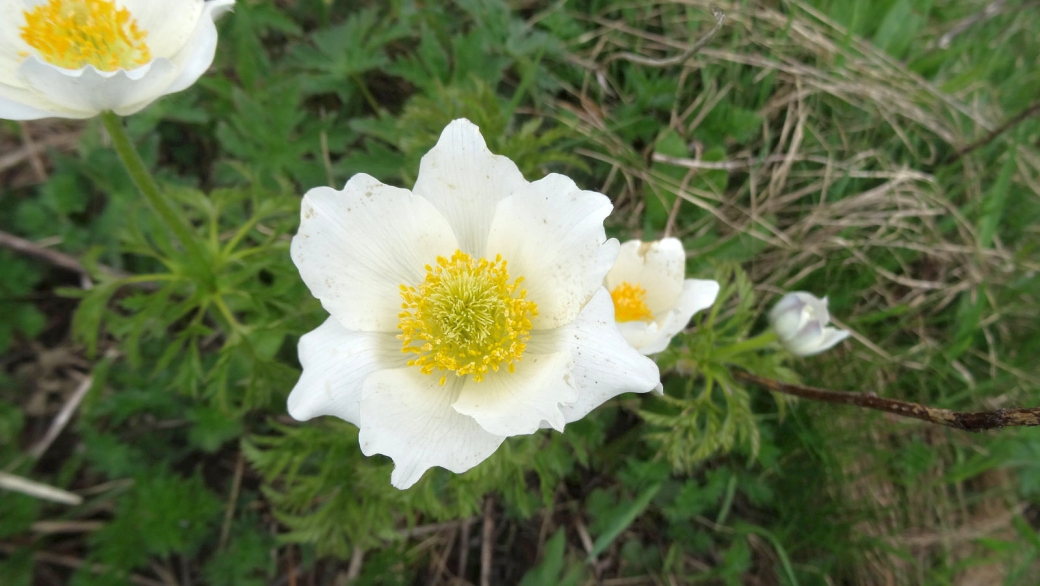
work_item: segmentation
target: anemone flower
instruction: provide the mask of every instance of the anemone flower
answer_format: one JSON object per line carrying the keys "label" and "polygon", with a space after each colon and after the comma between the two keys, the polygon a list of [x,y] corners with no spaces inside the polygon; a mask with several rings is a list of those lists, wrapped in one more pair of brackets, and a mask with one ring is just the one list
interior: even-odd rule
{"label": "anemone flower", "polygon": [[814,355],[829,349],[849,336],[849,332],[827,326],[830,320],[827,297],[820,299],[807,292],[793,292],[784,295],[769,313],[769,321],[781,344],[793,354],[804,357]]}
{"label": "anemone flower", "polygon": [[136,113],[161,96],[187,89],[207,70],[214,57],[217,41],[214,18],[233,6],[233,0],[11,0],[0,0],[0,115],[2,119],[29,120],[50,117],[84,119],[108,110],[122,116]]}
{"label": "anemone flower", "polygon": [[720,288],[718,282],[711,280],[684,279],[686,255],[681,242],[673,237],[651,242],[629,241],[622,245],[617,261],[606,277],[605,284],[611,295],[614,304],[617,327],[628,342],[641,353],[649,355],[664,350],[675,335],[685,328],[695,313],[709,307],[714,303]]}
{"label": "anemone flower", "polygon": [[390,481],[400,489],[414,485],[426,470],[436,465],[461,474],[490,456],[507,437],[533,433],[545,425],[560,431],[618,393],[651,391],[660,385],[656,364],[632,349],[614,326],[612,299],[601,283],[617,256],[618,242],[605,236],[603,221],[613,207],[604,195],[579,189],[571,179],[555,173],[529,183],[510,159],[490,153],[477,127],[465,119],[449,123],[435,147],[423,157],[414,190],[390,187],[363,173],[352,177],[341,192],[319,186],[303,197],[300,229],[292,241],[291,254],[305,283],[331,315],[321,326],[301,338],[299,352],[303,373],[288,400],[289,413],[299,421],[330,414],[359,426],[362,453],[387,455],[396,463]]}

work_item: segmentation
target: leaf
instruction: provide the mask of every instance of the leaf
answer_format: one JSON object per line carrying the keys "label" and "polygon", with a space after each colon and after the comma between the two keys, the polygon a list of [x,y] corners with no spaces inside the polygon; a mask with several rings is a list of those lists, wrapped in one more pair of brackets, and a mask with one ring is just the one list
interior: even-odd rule
{"label": "leaf", "polygon": [[983,199],[982,204],[981,216],[979,222],[979,247],[984,248],[990,248],[992,244],[1008,202],[1012,177],[1017,167],[1016,162],[1016,151],[1013,147],[1008,152],[999,174],[991,189],[987,193]]}
{"label": "leaf", "polygon": [[[85,345],[89,356],[94,356],[96,352],[100,328],[107,310],[107,305],[110,299],[117,289],[124,284],[124,280],[109,280],[97,284],[83,296],[73,317],[72,326],[72,333],[75,340]],[[72,290],[72,294],[80,294],[79,290]]]}
{"label": "leaf", "polygon": [[617,537],[637,518],[645,511],[654,497],[661,488],[662,484],[655,484],[642,492],[638,498],[627,506],[617,511],[616,516],[607,524],[607,528],[594,542],[593,547],[586,560],[588,563],[592,563],[599,554],[606,550]]}

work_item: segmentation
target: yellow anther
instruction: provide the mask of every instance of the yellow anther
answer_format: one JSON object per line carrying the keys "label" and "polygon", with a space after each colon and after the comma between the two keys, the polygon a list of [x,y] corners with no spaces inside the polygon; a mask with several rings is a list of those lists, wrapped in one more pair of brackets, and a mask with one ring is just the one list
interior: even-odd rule
{"label": "yellow anther", "polygon": [[616,322],[649,321],[653,320],[653,314],[645,303],[646,291],[641,285],[623,282],[610,292],[615,307],[615,318]]}
{"label": "yellow anther", "polygon": [[489,371],[497,371],[504,363],[509,372],[513,372],[515,362],[521,359],[530,336],[531,318],[537,315],[537,305],[525,298],[526,291],[518,289],[521,277],[510,282],[505,261],[499,255],[493,262],[483,258],[476,260],[467,254],[457,250],[450,259],[438,256],[435,267],[426,264],[427,276],[419,286],[400,286],[400,294],[404,302],[398,326],[401,331],[402,352],[417,354],[408,362],[408,366],[417,366],[424,375],[440,372],[440,385],[446,384],[448,372],[458,376],[473,375],[474,382],[480,382]]}
{"label": "yellow anther", "polygon": [[140,30],[135,20],[127,9],[117,7],[113,0],[50,0],[24,12],[25,24],[21,29],[21,38],[47,62],[61,68],[78,69],[90,64],[101,71],[115,71],[121,68],[129,70],[143,65],[151,60],[150,51],[145,41],[148,32]]}

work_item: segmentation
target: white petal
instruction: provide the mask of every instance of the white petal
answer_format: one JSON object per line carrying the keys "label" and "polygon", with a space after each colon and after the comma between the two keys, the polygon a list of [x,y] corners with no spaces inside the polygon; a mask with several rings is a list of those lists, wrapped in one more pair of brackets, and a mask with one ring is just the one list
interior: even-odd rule
{"label": "white petal", "polygon": [[201,0],[176,0],[172,1],[140,0],[121,0],[116,3],[128,9],[140,29],[147,33],[144,39],[153,58],[170,58],[189,42],[204,10],[209,8],[209,4]]}
{"label": "white petal", "polygon": [[35,56],[29,56],[21,65],[18,70],[28,87],[40,94],[60,108],[80,114],[93,115],[106,110],[112,110],[121,115],[127,115],[143,108],[163,94],[165,89],[176,74],[176,67],[169,60],[159,59],[130,71],[101,72],[89,65],[79,70],[66,70],[47,64]]}
{"label": "white petal", "polygon": [[487,431],[495,435],[510,436],[535,433],[543,420],[558,431],[562,431],[566,420],[560,409],[560,403],[573,403],[576,399],[576,394],[566,381],[571,370],[571,352],[561,352],[545,355],[533,355],[528,351],[515,366],[515,372],[510,373],[504,369],[491,373],[479,384],[467,376],[458,398],[452,405],[457,412],[471,417]]}
{"label": "white petal", "polygon": [[458,395],[462,379],[450,376],[446,385],[440,386],[438,376],[422,374],[414,367],[375,372],[364,383],[361,413],[360,448],[365,455],[383,454],[393,459],[395,466],[391,478],[392,485],[400,489],[410,488],[431,467],[440,466],[456,473],[461,473],[477,465],[491,455],[506,438],[486,432],[474,419],[455,412],[451,405]]}
{"label": "white petal", "polygon": [[421,160],[419,173],[413,191],[429,200],[446,217],[456,236],[461,250],[475,257],[482,257],[497,203],[527,183],[515,164],[506,157],[492,154],[476,126],[468,120],[460,119],[452,122],[444,129],[437,144]]}
{"label": "white petal", "polygon": [[199,20],[188,42],[170,59],[177,65],[178,74],[166,90],[166,94],[182,91],[195,83],[199,77],[205,73],[213,61],[218,41],[218,35],[214,20],[233,6],[233,0],[211,0],[205,3],[205,9]]}
{"label": "white petal", "polygon": [[659,241],[643,242],[636,240],[625,242],[621,247],[617,261],[606,278],[606,285],[611,291],[623,282],[642,286],[646,291],[646,305],[655,316],[675,306],[682,291],[686,257],[684,248],[679,240],[674,238],[666,238]]}
{"label": "white petal", "polygon": [[65,109],[52,104],[47,104],[44,98],[25,89],[0,83],[0,119],[13,120],[33,120],[50,117],[75,118],[89,118],[97,113],[91,112],[83,112]]}
{"label": "white petal", "polygon": [[647,346],[655,342],[660,336],[660,329],[659,324],[655,321],[646,322],[646,321],[637,320],[626,322],[617,322],[616,325],[619,331],[628,343],[634,348],[645,354],[642,349]]}
{"label": "white petal", "polygon": [[813,320],[808,322],[799,330],[795,336],[788,338],[781,338],[781,342],[787,350],[796,355],[804,357],[814,355],[825,350],[821,346],[825,338],[824,327],[817,321]]}
{"label": "white petal", "polygon": [[300,229],[292,241],[291,255],[311,293],[321,301],[324,307],[346,327],[354,330],[396,332],[402,301],[399,292],[399,285],[417,286],[425,277],[425,265],[434,263],[438,255],[449,257],[458,247],[446,221],[428,201],[406,190],[381,184],[369,175],[359,174],[350,179],[341,193],[326,187],[311,189],[302,200]]}
{"label": "white petal", "polygon": [[334,318],[330,317],[319,327],[301,337],[298,350],[303,373],[288,398],[288,413],[296,419],[303,421],[322,415],[332,415],[360,426],[360,406],[363,382],[372,373],[378,370],[404,367],[408,358],[400,349],[400,343],[392,333],[360,332],[346,329]]}
{"label": "white petal", "polygon": [[688,279],[683,282],[683,287],[676,306],[669,311],[661,322],[660,329],[654,340],[638,349],[644,354],[652,354],[665,350],[673,337],[685,328],[694,314],[711,306],[717,297],[720,287],[717,281]]}
{"label": "white petal", "polygon": [[523,277],[522,288],[527,290],[527,298],[537,303],[538,314],[531,322],[535,329],[557,328],[573,320],[596,291],[601,288],[604,277],[616,258],[618,243],[613,239],[607,240],[602,222],[612,209],[610,201],[603,194],[579,190],[572,180],[562,175],[551,174],[542,179],[527,185],[499,203],[491,227],[486,256],[493,259],[499,253],[507,261],[510,278]]}
{"label": "white petal", "polygon": [[824,327],[822,333],[819,338],[816,348],[811,354],[802,354],[805,356],[817,354],[827,350],[849,337],[850,332],[831,327]]}
{"label": "white petal", "polygon": [[574,321],[556,330],[533,332],[528,351],[540,352],[567,349],[571,350],[574,363],[569,382],[577,393],[576,401],[561,408],[568,423],[581,419],[593,409],[612,397],[627,392],[641,393],[660,389],[660,377],[657,365],[631,347],[616,328],[613,319],[613,302],[608,292],[602,286]]}

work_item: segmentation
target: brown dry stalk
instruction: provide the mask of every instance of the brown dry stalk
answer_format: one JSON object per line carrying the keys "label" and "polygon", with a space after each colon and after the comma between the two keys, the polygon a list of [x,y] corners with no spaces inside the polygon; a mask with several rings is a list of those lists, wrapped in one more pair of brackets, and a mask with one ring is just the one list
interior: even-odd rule
{"label": "brown dry stalk", "polygon": [[734,371],[733,376],[740,380],[753,383],[771,391],[817,401],[844,404],[891,413],[903,417],[914,418],[931,423],[973,432],[978,432],[1006,427],[1029,426],[1040,426],[1040,408],[998,409],[993,411],[973,412],[960,412],[927,406],[916,403],[880,397],[872,393],[862,393],[830,390],[788,383],[765,378],[741,371]]}

